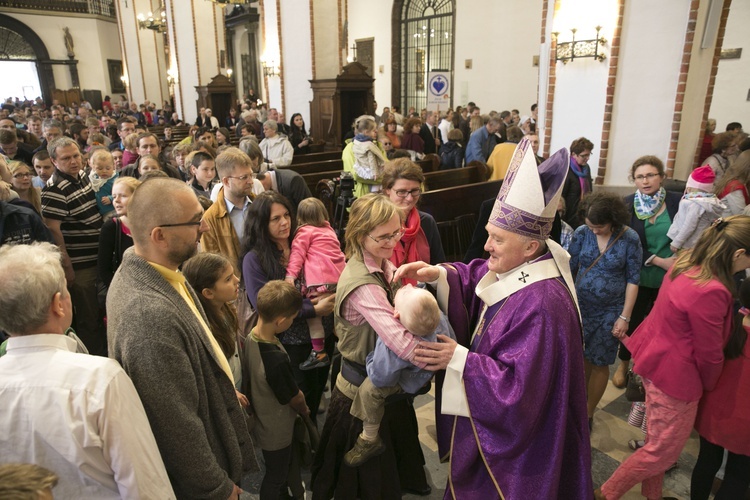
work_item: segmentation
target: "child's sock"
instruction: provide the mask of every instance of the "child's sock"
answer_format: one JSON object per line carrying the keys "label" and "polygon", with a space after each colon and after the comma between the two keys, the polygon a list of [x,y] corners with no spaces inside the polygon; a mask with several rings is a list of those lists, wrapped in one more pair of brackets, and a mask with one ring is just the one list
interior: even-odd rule
{"label": "child's sock", "polygon": [[363,421],[363,431],[361,435],[362,438],[368,441],[372,441],[376,440],[378,436],[379,428],[380,424],[371,424]]}
{"label": "child's sock", "polygon": [[324,350],[324,338],[312,338],[311,340],[312,344],[312,348],[317,352],[325,351]]}

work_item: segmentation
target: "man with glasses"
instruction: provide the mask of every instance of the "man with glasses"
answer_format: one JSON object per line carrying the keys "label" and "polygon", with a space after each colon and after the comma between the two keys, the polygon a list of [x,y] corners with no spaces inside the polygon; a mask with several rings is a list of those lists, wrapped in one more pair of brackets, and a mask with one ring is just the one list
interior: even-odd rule
{"label": "man with glasses", "polygon": [[191,188],[177,179],[155,178],[142,184],[135,192],[127,209],[134,246],[127,250],[109,289],[107,306],[111,356],[119,362],[131,378],[142,400],[173,487],[178,498],[238,498],[243,491],[237,486],[246,472],[257,467],[253,447],[236,394],[229,364],[209,328],[207,319],[195,292],[179,271],[179,267],[196,253],[201,234],[207,230],[202,207]]}
{"label": "man with glasses", "polygon": [[594,146],[592,142],[584,137],[582,137],[573,141],[570,147],[570,165],[563,189],[562,196],[565,201],[566,210],[564,219],[574,230],[585,222],[580,217],[578,208],[581,200],[588,193],[592,191],[592,181],[591,170],[588,164],[589,159]]}
{"label": "man with glasses", "polygon": [[101,326],[96,284],[99,237],[102,221],[96,202],[96,197],[88,177],[83,172],[84,162],[77,141],[67,137],[61,137],[49,143],[48,152],[55,169],[50,180],[41,193],[42,214],[55,242],[59,246],[62,256],[62,261],[75,312],[75,331],[92,354],[106,355],[106,336]]}

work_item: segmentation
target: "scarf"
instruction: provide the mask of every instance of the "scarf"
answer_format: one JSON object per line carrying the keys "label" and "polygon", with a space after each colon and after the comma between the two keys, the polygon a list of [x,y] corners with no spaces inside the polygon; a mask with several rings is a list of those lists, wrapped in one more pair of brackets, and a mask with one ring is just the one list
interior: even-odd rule
{"label": "scarf", "polygon": [[[397,267],[405,263],[409,263],[419,261],[430,263],[430,248],[425,234],[421,227],[421,220],[416,207],[413,207],[406,218],[403,237],[395,247],[392,255],[389,260]],[[403,284],[411,284],[416,286],[417,280],[403,279]]]}
{"label": "scarf", "polygon": [[590,176],[590,167],[586,164],[582,166],[578,165],[577,161],[571,156],[570,159],[570,169],[579,179],[581,194],[581,200],[590,190],[587,181]]}
{"label": "scarf", "polygon": [[361,142],[374,142],[373,138],[367,135],[363,134],[356,134],[354,140]]}
{"label": "scarf", "polygon": [[646,195],[637,190],[636,191],[634,199],[634,211],[639,220],[645,220],[651,218],[661,209],[666,197],[666,191],[662,186],[657,193],[653,196]]}

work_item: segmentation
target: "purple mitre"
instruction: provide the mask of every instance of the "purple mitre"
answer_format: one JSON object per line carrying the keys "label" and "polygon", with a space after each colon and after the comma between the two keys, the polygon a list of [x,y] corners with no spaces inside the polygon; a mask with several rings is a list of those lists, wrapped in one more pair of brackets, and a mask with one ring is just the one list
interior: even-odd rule
{"label": "purple mitre", "polygon": [[528,140],[524,138],[517,146],[489,219],[489,223],[501,229],[537,239],[545,240],[549,237],[569,165],[569,154],[566,148],[561,149],[537,167],[535,155]]}

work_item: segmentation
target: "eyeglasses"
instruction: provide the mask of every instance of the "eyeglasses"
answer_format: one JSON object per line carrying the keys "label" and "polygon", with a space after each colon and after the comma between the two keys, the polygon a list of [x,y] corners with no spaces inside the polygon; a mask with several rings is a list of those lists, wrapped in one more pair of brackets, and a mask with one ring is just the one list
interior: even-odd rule
{"label": "eyeglasses", "polygon": [[398,198],[406,198],[409,194],[410,196],[411,194],[412,198],[417,198],[421,196],[421,192],[422,192],[420,188],[415,188],[417,189],[407,190],[395,190],[394,192]]}
{"label": "eyeglasses", "polygon": [[161,228],[172,227],[194,226],[200,227],[203,221],[202,217],[201,219],[197,221],[193,221],[182,223],[166,224],[162,224],[156,227],[163,227]]}
{"label": "eyeglasses", "polygon": [[253,177],[253,175],[251,174],[245,174],[247,175],[239,176],[226,176],[226,178],[232,179],[236,179],[242,182],[244,182]]}
{"label": "eyeglasses", "polygon": [[31,178],[33,174],[29,173],[18,173],[13,175],[13,178],[17,179],[24,178]]}
{"label": "eyeglasses", "polygon": [[639,175],[634,177],[635,180],[638,181],[650,180],[656,177],[660,177],[660,174],[655,173],[651,173],[649,174]]}
{"label": "eyeglasses", "polygon": [[401,229],[389,235],[380,236],[376,238],[368,234],[368,237],[376,243],[381,244],[387,241],[392,241],[396,242],[400,240],[404,234],[404,230]]}

